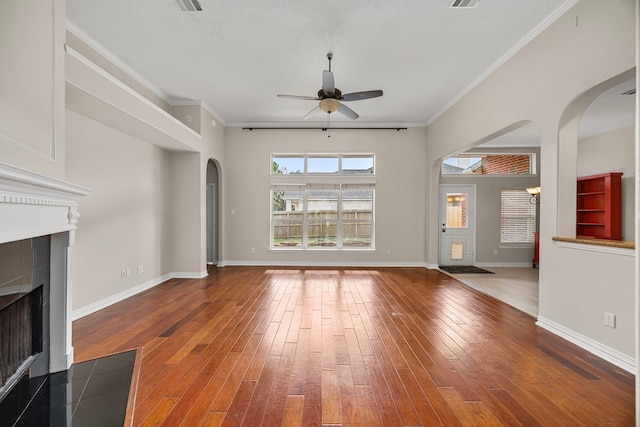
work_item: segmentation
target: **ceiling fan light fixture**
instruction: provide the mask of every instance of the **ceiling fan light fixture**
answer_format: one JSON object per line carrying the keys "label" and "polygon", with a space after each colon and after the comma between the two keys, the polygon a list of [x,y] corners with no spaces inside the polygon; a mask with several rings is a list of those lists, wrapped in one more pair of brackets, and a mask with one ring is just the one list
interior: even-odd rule
{"label": "ceiling fan light fixture", "polygon": [[324,112],[330,114],[338,110],[340,106],[340,102],[336,99],[332,98],[328,98],[321,100],[319,103],[319,108]]}

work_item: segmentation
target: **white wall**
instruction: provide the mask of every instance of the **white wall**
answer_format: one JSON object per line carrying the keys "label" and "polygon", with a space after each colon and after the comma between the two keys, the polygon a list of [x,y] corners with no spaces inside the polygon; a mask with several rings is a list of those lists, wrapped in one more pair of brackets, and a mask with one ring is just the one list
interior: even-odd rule
{"label": "white wall", "polygon": [[[393,130],[331,130],[331,137],[319,130],[257,130],[251,131],[234,128],[226,131],[226,159],[228,167],[225,174],[225,249],[224,262],[228,264],[359,265],[424,265],[424,211],[426,156],[425,129]],[[316,250],[282,251],[269,250],[269,218],[270,202],[269,189],[270,153],[372,153],[376,155],[375,240],[376,251],[340,251]],[[255,248],[255,253],[250,253],[250,248]]]}
{"label": "white wall", "polygon": [[635,125],[615,131],[578,141],[577,168],[577,176],[585,176],[613,172],[622,172],[622,228],[623,240],[635,241],[635,159],[633,155],[635,148]]}
{"label": "white wall", "polygon": [[[629,298],[634,286],[634,257],[562,248],[552,241],[552,237],[564,233],[575,233],[575,186],[577,155],[577,132],[580,116],[591,100],[613,85],[627,79],[635,66],[635,2],[631,0],[618,0],[603,2],[596,0],[582,0],[428,127],[428,160],[436,163],[447,154],[483,141],[498,132],[509,130],[512,126],[532,121],[539,126],[541,138],[541,185],[543,193],[540,206],[541,251],[540,256],[540,296],[539,315],[544,327],[556,323],[575,341],[584,346],[588,344],[608,350],[617,358],[634,357],[635,335],[633,331],[634,308],[633,299]],[[437,259],[437,236],[430,231],[437,230],[437,200],[438,176],[433,170],[429,177],[430,197],[427,201],[428,232],[427,239],[427,263],[434,263]],[[614,309],[620,321],[617,329],[603,328],[603,318],[606,302],[616,300]],[[608,280],[599,280],[605,270],[608,274]]]}

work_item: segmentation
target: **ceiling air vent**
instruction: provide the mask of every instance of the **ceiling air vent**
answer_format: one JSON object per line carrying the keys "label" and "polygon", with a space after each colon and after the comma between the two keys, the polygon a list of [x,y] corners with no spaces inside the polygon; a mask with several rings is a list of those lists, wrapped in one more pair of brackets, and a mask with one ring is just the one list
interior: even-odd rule
{"label": "ceiling air vent", "polygon": [[181,11],[186,12],[191,12],[202,11],[202,7],[199,1],[200,0],[175,0],[177,4]]}
{"label": "ceiling air vent", "polygon": [[636,93],[636,89],[634,88],[635,89],[631,89],[626,91],[620,94],[623,95],[635,95]]}
{"label": "ceiling air vent", "polygon": [[477,5],[480,0],[454,0],[450,7],[453,8],[473,8]]}

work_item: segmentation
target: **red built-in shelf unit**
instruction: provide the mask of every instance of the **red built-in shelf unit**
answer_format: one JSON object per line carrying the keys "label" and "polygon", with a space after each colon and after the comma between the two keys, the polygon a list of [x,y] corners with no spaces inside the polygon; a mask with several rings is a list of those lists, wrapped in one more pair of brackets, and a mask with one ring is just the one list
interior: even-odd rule
{"label": "red built-in shelf unit", "polygon": [[621,179],[622,173],[613,172],[603,174],[581,177],[577,178],[577,205],[576,238],[591,238],[613,240],[622,240],[621,219]]}

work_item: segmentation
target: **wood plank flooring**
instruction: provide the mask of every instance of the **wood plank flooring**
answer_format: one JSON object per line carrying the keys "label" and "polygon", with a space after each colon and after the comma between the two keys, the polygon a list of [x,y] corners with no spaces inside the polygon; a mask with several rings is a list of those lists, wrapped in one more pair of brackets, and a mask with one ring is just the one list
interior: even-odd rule
{"label": "wood plank flooring", "polygon": [[353,269],[228,267],[212,270],[206,279],[173,280],[72,323],[75,353],[78,361],[137,347],[144,347],[133,419],[135,426],[471,426],[490,425],[519,426],[634,425],[634,376],[535,326],[533,317],[465,286],[438,271],[419,268]]}

